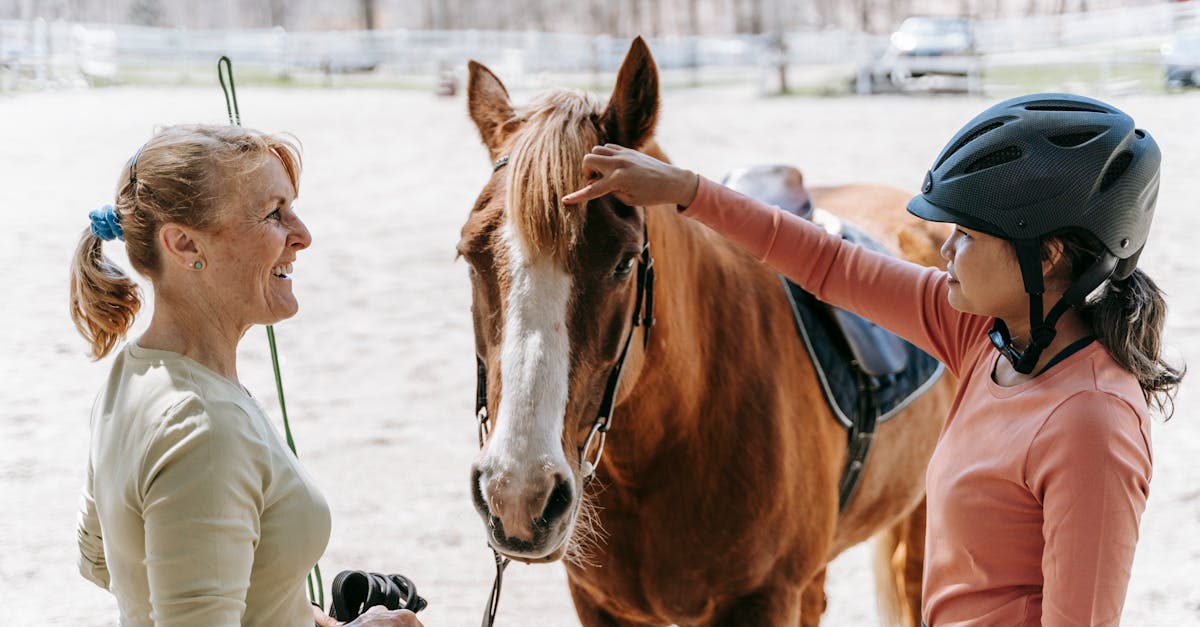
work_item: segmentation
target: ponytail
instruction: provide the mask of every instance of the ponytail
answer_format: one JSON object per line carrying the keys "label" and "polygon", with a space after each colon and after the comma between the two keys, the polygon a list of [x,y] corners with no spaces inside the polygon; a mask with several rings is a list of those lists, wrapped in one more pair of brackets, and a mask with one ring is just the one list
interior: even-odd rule
{"label": "ponytail", "polygon": [[[1148,407],[1155,410],[1168,421],[1174,413],[1174,398],[1187,368],[1170,365],[1161,357],[1162,339],[1167,309],[1164,294],[1153,280],[1137,268],[1125,279],[1112,278],[1101,285],[1078,308],[1084,320],[1117,364],[1136,378]],[[1070,276],[1057,277],[1071,283],[1094,263],[1103,246],[1093,235],[1074,231],[1042,241],[1042,259],[1051,259],[1053,249],[1059,248],[1069,263],[1051,272],[1056,275],[1063,271]]]}
{"label": "ponytail", "polygon": [[1142,389],[1148,406],[1155,409],[1168,421],[1174,412],[1174,398],[1187,368],[1170,365],[1161,357],[1162,337],[1167,308],[1163,293],[1152,279],[1138,268],[1128,278],[1110,280],[1081,307],[1081,312],[1111,356],[1123,368],[1134,375]]}
{"label": "ponytail", "polygon": [[107,355],[128,332],[141,305],[138,287],[122,270],[103,255],[102,240],[93,233],[91,229],[86,229],[82,235],[71,264],[70,291],[70,313],[77,330],[91,345],[91,356],[97,360]]}

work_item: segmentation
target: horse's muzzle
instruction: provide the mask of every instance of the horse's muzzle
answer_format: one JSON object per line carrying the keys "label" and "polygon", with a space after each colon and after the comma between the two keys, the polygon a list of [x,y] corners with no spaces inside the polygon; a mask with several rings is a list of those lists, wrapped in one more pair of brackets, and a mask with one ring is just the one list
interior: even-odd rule
{"label": "horse's muzzle", "polygon": [[473,502],[487,529],[490,544],[504,555],[523,561],[545,561],[565,544],[565,536],[570,526],[575,494],[571,481],[556,474],[549,475],[542,488],[527,486],[520,490],[509,480],[490,478],[477,466],[472,473],[472,496]]}

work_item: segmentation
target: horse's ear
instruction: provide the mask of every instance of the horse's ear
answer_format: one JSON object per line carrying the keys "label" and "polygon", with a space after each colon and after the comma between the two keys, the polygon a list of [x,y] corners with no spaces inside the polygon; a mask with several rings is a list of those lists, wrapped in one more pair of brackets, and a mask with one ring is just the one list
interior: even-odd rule
{"label": "horse's ear", "polygon": [[659,89],[657,69],[646,42],[640,36],[634,39],[618,74],[615,87],[602,118],[602,129],[608,142],[635,149],[643,147],[653,135],[659,106]]}
{"label": "horse's ear", "polygon": [[473,60],[468,63],[469,71],[467,98],[469,115],[477,126],[483,143],[489,150],[493,159],[497,157],[506,139],[515,129],[519,122],[511,103],[508,92],[496,75],[480,63]]}

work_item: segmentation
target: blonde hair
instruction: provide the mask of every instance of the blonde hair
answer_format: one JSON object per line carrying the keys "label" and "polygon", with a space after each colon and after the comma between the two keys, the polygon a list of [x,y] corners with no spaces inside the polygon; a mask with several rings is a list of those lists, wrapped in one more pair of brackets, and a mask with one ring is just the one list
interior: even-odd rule
{"label": "blonde hair", "polygon": [[585,183],[581,159],[599,139],[592,120],[602,112],[604,101],[597,96],[574,90],[559,89],[549,92],[534,100],[523,113],[527,128],[513,147],[509,164],[506,199],[509,223],[534,255],[562,259],[582,233],[584,213],[561,203],[562,197],[579,188]]}
{"label": "blonde hair", "polygon": [[[217,221],[221,202],[237,190],[230,180],[257,169],[268,156],[278,157],[297,192],[302,162],[297,141],[242,127],[219,125],[181,125],[167,127],[156,133],[122,169],[113,208],[119,221],[130,263],[136,271],[153,281],[159,276],[161,260],[156,240],[162,224],[174,223],[203,231],[210,231]],[[79,333],[90,343],[93,359],[105,357],[128,332],[142,303],[137,284],[119,267],[103,255],[101,240],[88,229],[83,232],[71,264],[70,293],[70,314]]]}

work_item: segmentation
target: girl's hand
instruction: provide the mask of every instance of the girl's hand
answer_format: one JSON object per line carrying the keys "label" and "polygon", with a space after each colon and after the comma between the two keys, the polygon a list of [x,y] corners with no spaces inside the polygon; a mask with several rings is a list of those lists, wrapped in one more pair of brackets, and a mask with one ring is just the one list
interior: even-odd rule
{"label": "girl's hand", "polygon": [[583,159],[584,172],[592,182],[581,189],[566,196],[562,199],[565,204],[580,204],[592,199],[611,194],[623,203],[632,206],[643,206],[659,204],[673,204],[685,208],[694,200],[699,180],[695,173],[660,161],[647,155],[615,144],[594,147]]}

